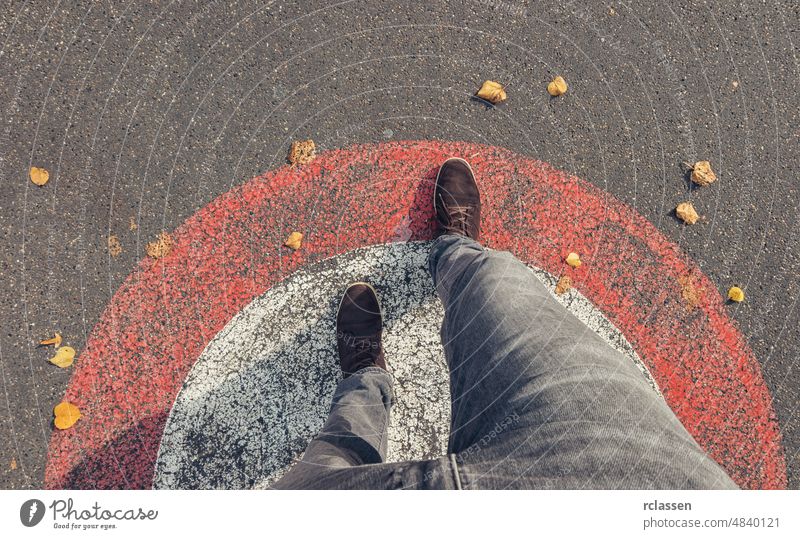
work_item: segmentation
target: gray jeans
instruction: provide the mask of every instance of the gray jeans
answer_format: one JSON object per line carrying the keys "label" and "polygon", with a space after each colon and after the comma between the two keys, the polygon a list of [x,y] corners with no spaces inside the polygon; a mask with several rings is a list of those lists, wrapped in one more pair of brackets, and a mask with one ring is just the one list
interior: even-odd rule
{"label": "gray jeans", "polygon": [[696,443],[661,397],[655,393],[637,367],[559,304],[529,269],[509,253],[485,249],[474,241],[458,236],[442,236],[432,245],[429,267],[445,311],[441,334],[450,373],[452,423],[447,455],[432,460],[384,463],[387,450],[387,430],[393,398],[391,374],[377,367],[366,368],[343,380],[335,392],[329,418],[298,463],[273,487],[277,488],[442,489],[564,488],[569,489],[708,489],[737,488],[730,478]]}

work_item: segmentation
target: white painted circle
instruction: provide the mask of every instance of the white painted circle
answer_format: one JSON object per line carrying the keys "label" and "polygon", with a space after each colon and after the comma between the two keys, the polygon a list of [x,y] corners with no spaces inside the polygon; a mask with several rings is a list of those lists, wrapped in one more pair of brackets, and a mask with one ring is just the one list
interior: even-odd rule
{"label": "white painted circle", "polygon": [[[165,428],[155,467],[154,488],[217,488],[236,489],[268,486],[284,473],[323,425],[340,375],[335,337],[335,314],[342,292],[353,280],[372,283],[379,295],[384,317],[384,347],[388,366],[395,378],[396,401],[390,421],[388,462],[431,458],[445,454],[449,432],[450,404],[448,373],[439,334],[443,311],[426,266],[430,242],[410,242],[379,245],[357,249],[299,270],[255,300],[237,314],[207,346],[188,375],[175,402]],[[638,365],[657,392],[657,386],[626,338],[583,296],[574,289],[560,296],[552,294],[595,332]],[[530,268],[553,292],[556,278],[536,268]]]}

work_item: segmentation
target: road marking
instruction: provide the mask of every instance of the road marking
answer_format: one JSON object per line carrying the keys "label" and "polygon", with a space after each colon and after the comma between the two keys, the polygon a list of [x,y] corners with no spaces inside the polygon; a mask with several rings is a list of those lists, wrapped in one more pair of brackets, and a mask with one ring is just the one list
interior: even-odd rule
{"label": "road marking", "polygon": [[[693,437],[741,486],[749,488],[786,488],[786,468],[778,423],[758,362],[725,310],[721,296],[712,283],[684,253],[631,208],[584,181],[502,148],[470,143],[423,141],[402,141],[358,146],[322,153],[311,165],[297,168],[282,167],[251,180],[212,201],[173,232],[173,252],[157,261],[145,258],[115,294],[80,355],[65,397],[86,412],[75,428],[52,433],[44,484],[50,488],[151,488],[158,449],[172,405],[188,373],[208,343],[242,308],[300,268],[360,247],[402,239],[429,240],[432,229],[432,182],[439,164],[452,155],[467,158],[478,177],[484,201],[483,236],[489,247],[511,251],[519,258],[554,275],[565,275],[625,336],[654,377],[667,402]],[[305,232],[303,248],[293,253],[281,245],[292,229]],[[564,258],[571,250],[580,254],[583,265],[577,269],[565,267]],[[691,307],[683,295],[687,281],[693,288]]]}
{"label": "road marking", "polygon": [[[342,292],[350,282],[365,280],[377,288],[384,314],[385,329],[383,340],[389,368],[395,378],[396,403],[392,409],[387,460],[391,462],[434,458],[446,453],[450,416],[449,377],[439,333],[444,311],[436,294],[426,265],[430,241],[378,245],[357,249],[295,272],[242,309],[208,345],[188,375],[171,412],[160,447],[154,479],[155,488],[247,488],[267,486],[282,475],[325,422],[339,375],[335,336],[335,312]],[[574,289],[563,295],[554,294],[556,278],[537,268],[531,270],[570,311],[638,366],[657,391],[654,381],[624,336],[584,297]]]}

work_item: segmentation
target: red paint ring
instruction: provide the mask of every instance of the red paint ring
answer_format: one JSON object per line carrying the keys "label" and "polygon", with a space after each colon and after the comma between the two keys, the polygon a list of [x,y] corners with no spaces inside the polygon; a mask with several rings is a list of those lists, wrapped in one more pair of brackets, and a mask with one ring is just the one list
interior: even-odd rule
{"label": "red paint ring", "polygon": [[[89,338],[64,397],[80,407],[84,416],[73,429],[52,432],[45,481],[46,488],[150,488],[158,447],[170,409],[186,375],[210,339],[245,305],[301,266],[366,245],[391,241],[398,226],[411,217],[412,239],[430,239],[432,229],[431,187],[439,164],[451,155],[467,158],[477,175],[484,200],[483,239],[492,248],[510,250],[523,260],[556,275],[569,273],[575,286],[620,329],[653,374],[669,404],[692,435],[743,488],[786,488],[787,480],[779,428],[759,364],[724,309],[719,293],[696,265],[640,215],[601,190],[539,162],[496,147],[475,144],[413,141],[360,146],[323,153],[310,165],[296,169],[286,166],[258,177],[221,196],[195,214],[173,233],[174,247],[169,256],[157,262],[146,258],[115,294]],[[302,250],[293,253],[281,245],[293,229],[306,233]],[[682,278],[690,279],[699,296],[696,308],[688,309],[682,294]],[[580,253],[584,264],[579,270],[568,269],[562,259],[571,250]]]}

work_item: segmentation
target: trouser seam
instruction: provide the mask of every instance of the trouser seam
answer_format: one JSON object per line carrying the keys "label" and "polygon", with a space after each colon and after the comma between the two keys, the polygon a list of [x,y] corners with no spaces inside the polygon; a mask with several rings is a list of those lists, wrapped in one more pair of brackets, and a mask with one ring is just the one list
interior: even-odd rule
{"label": "trouser seam", "polygon": [[381,435],[378,447],[378,451],[381,457],[381,462],[384,462],[386,458],[386,455],[382,454],[384,445],[386,442],[388,445],[388,433],[390,418],[390,410],[392,406],[393,402],[393,396],[390,395],[389,400],[389,405],[388,409],[384,404],[384,418],[383,427],[381,431]]}
{"label": "trouser seam", "polygon": [[455,484],[457,490],[463,490],[457,461],[456,456],[453,452],[449,455],[450,459],[451,467],[453,473],[453,477]]}

